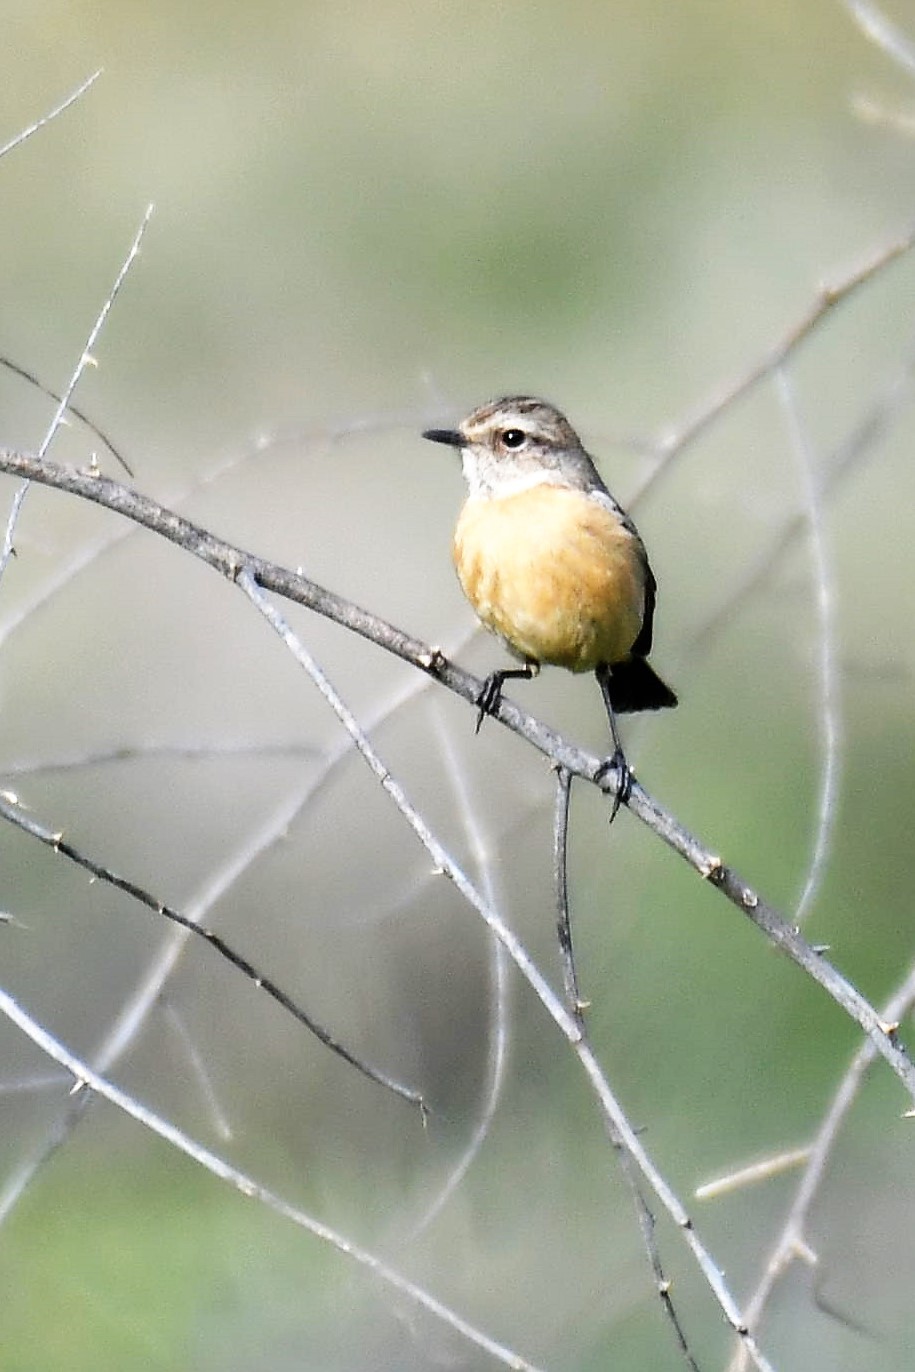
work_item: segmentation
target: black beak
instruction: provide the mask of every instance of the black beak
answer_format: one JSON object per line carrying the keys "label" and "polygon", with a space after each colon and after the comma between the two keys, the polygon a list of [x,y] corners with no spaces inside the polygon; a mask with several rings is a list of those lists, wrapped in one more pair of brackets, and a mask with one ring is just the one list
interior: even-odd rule
{"label": "black beak", "polygon": [[456,448],[464,448],[465,440],[460,431],[444,429],[428,429],[421,435],[426,439],[438,443]]}

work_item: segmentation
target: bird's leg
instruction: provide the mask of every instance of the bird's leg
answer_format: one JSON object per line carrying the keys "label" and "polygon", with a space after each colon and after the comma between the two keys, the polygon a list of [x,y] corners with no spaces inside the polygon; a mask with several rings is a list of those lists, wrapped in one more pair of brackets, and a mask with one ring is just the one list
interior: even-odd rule
{"label": "bird's leg", "polygon": [[599,683],[608,717],[614,748],[613,754],[601,765],[594,779],[599,780],[611,770],[617,771],[618,783],[611,810],[610,823],[614,821],[621,805],[629,800],[632,788],[633,774],[625,757],[610,694],[610,669],[602,665],[597,669],[595,674]]}
{"label": "bird's leg", "polygon": [[474,703],[479,707],[475,730],[478,734],[485,716],[494,714],[501,702],[503,685],[506,680],[515,679],[531,680],[538,675],[540,668],[538,663],[528,660],[524,665],[518,668],[503,669],[492,672],[485,680],[482,688]]}

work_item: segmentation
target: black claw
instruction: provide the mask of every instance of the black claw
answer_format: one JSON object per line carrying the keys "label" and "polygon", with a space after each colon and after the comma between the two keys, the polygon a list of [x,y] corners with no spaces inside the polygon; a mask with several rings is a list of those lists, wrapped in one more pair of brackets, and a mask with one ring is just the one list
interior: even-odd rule
{"label": "black claw", "polygon": [[475,733],[479,733],[483,721],[486,715],[493,715],[498,708],[502,696],[503,676],[501,672],[495,671],[487,677],[475,702],[478,712],[475,728]]}
{"label": "black claw", "polygon": [[522,667],[497,670],[490,674],[485,680],[481,690],[475,701],[478,711],[475,732],[478,733],[485,716],[495,714],[499,707],[502,697],[503,685],[506,680],[531,680],[539,671],[539,664],[529,661]]}
{"label": "black claw", "polygon": [[613,802],[609,822],[613,823],[622,805],[628,802],[631,796],[634,774],[628,764],[621,748],[617,747],[611,757],[605,760],[598,769],[594,780],[599,781],[611,771],[616,771],[618,776],[618,786],[613,798]]}

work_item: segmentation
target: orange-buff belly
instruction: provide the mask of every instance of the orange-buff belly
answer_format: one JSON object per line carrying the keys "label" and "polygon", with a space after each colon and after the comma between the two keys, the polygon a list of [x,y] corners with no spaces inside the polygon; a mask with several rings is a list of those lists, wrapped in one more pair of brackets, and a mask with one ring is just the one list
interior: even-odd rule
{"label": "orange-buff belly", "polygon": [[453,555],[461,586],[483,624],[503,638],[515,655],[538,662],[562,666],[576,672],[592,671],[600,664],[626,661],[643,622],[645,590],[644,554],[636,537],[624,528],[612,512],[582,493],[550,485],[540,485],[502,499],[471,498],[464,506],[455,531]]}

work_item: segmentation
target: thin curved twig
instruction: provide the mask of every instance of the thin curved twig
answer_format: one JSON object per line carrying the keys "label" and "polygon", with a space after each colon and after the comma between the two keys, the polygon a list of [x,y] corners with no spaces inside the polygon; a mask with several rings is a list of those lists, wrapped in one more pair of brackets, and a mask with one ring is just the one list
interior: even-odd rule
{"label": "thin curved twig", "polygon": [[820,891],[831,853],[839,798],[841,751],[841,722],[836,660],[836,630],[833,588],[834,580],[823,525],[822,503],[814,473],[814,463],[807,435],[802,424],[793,383],[785,367],[780,367],[775,373],[778,392],[787,420],[791,444],[801,472],[807,520],[818,626],[816,664],[818,678],[819,718],[822,752],[821,774],[814,842],[803,886],[794,913],[795,923],[802,925]]}
{"label": "thin curved twig", "polygon": [[100,68],[85,80],[60,103],[49,112],[21,131],[0,148],[0,159],[4,156],[23,143],[39,130],[46,126],[64,112],[88,91],[102,74],[102,69]]}
{"label": "thin curved twig", "polygon": [[[490,975],[492,990],[492,1007],[486,1084],[477,1121],[459,1158],[451,1167],[445,1180],[419,1218],[410,1228],[408,1238],[413,1241],[431,1225],[455,1193],[476,1160],[490,1132],[503,1093],[510,1040],[508,956],[498,939],[490,937]],[[487,843],[469,794],[466,779],[452,743],[436,714],[439,741],[445,755],[448,777],[456,793],[457,802],[485,898],[495,910],[500,908],[498,884],[490,847]]]}
{"label": "thin curved twig", "polygon": [[574,952],[568,894],[568,835],[571,792],[571,773],[559,764],[556,768],[556,794],[554,806],[553,841],[553,880],[556,904],[557,933],[567,1005],[583,1033],[585,1028],[583,1011],[586,1006],[581,997]]}
{"label": "thin curved twig", "polygon": [[312,1033],[320,1042],[367,1078],[419,1108],[424,1116],[426,1109],[422,1094],[404,1085],[356,1055],[311,1016],[271,978],[263,973],[215,931],[200,923],[197,918],[176,910],[137,884],[84,854],[58,832],[54,832],[25,812],[9,793],[0,793],[0,817],[22,830],[89,873],[96,879],[124,893],[155,913],[204,941],[254,985]]}
{"label": "thin curved twig", "polygon": [[[71,403],[68,407],[69,413],[87,427],[107,448],[127,474],[133,479],[135,474],[132,468],[109,435],[82,410]],[[51,400],[59,403],[62,399],[55,391],[48,387],[33,373],[8,357],[0,356],[0,366],[35,387]]]}
{"label": "thin curved twig", "polygon": [[[38,457],[44,458],[62,424],[74,392],[86,368],[95,364],[92,351],[117,297],[140,250],[141,244],[154,209],[151,203],[147,208],[130,248],[90,332],[77,364],[64,390],[38,451]],[[0,578],[2,578],[14,550],[15,531],[28,489],[29,482],[25,480],[15,494],[7,521],[0,557]]]}
{"label": "thin curved twig", "polygon": [[[836,447],[823,464],[823,471],[816,483],[816,501],[820,507],[848,475],[857,468],[862,458],[886,432],[892,419],[910,396],[915,368],[915,347],[910,347],[902,366],[848,436]],[[764,585],[775,570],[781,566],[786,550],[808,528],[808,513],[803,507],[794,513],[779,527],[745,573],[729,587],[723,599],[700,624],[694,632],[689,648],[691,655],[704,652],[729,622],[736,609]]]}

